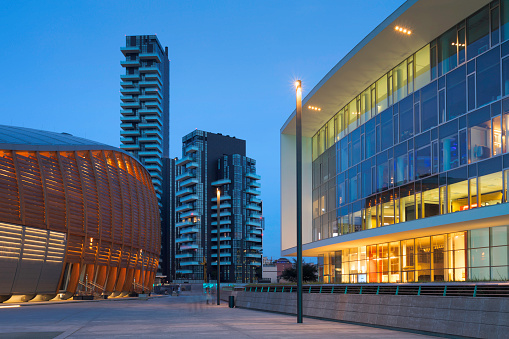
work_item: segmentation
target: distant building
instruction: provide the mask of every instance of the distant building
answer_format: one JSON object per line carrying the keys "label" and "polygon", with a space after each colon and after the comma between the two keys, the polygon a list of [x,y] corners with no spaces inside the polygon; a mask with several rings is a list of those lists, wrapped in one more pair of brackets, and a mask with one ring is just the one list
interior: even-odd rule
{"label": "distant building", "polygon": [[[217,236],[218,232],[217,217],[218,211],[220,219],[219,225],[221,260],[221,282],[255,282],[255,270],[261,266],[262,246],[262,202],[259,198],[260,177],[256,172],[256,161],[246,156],[246,142],[238,138],[196,130],[183,137],[182,158],[176,161],[177,203],[176,243],[177,281],[187,281],[200,282],[210,278],[216,280],[217,264]],[[220,210],[217,211],[216,189],[220,189]]]}
{"label": "distant building", "polygon": [[176,183],[175,179],[176,173],[176,159],[163,158],[163,189],[161,215],[161,231],[162,240],[161,247],[160,276],[162,282],[172,282],[175,278],[175,259],[176,249],[175,238],[176,228],[175,230],[176,216],[175,212],[176,202],[175,194],[176,192]]}
{"label": "distant building", "polygon": [[120,148],[129,152],[143,164],[150,173],[158,199],[161,201],[162,189],[162,172],[163,168],[162,157],[169,158],[169,69],[168,48],[163,48],[156,35],[138,35],[134,36],[126,36],[126,46],[120,48],[125,57],[121,64],[126,70],[125,74],[121,76],[121,112],[121,129],[120,138],[121,144]]}
{"label": "distant building", "polygon": [[278,283],[284,270],[288,268],[291,268],[293,264],[292,265],[291,261],[286,258],[280,258],[274,261],[274,265],[276,266],[277,272],[277,277]]}

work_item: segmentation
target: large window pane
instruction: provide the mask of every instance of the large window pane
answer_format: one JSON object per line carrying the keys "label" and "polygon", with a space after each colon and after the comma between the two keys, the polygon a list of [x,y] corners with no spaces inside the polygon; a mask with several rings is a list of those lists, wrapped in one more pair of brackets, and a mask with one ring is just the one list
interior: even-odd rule
{"label": "large window pane", "polygon": [[438,50],[438,66],[439,76],[443,75],[457,66],[457,32],[455,27],[448,31],[438,38],[437,42]]}
{"label": "large window pane", "polygon": [[416,156],[415,160],[416,170],[415,168],[416,174],[416,179],[422,178],[431,175],[431,148],[428,144],[428,146],[420,149],[416,151]]}
{"label": "large window pane", "polygon": [[384,150],[393,145],[393,117],[392,108],[381,113],[381,150]]}
{"label": "large window pane", "polygon": [[400,141],[404,141],[413,136],[413,126],[414,128],[413,119],[413,100],[412,96],[411,96],[401,101],[399,105],[399,123]]}
{"label": "large window pane", "polygon": [[378,80],[376,84],[377,100],[377,114],[381,112],[387,108],[388,107],[387,98],[388,91],[387,86],[387,75],[384,75],[383,77]]}
{"label": "large window pane", "polygon": [[385,151],[377,156],[377,191],[379,192],[388,188],[389,186],[389,169],[387,155]]}
{"label": "large window pane", "polygon": [[341,110],[337,113],[336,118],[336,140],[337,140],[341,139],[344,135],[344,131],[345,127],[344,122],[344,110]]}
{"label": "large window pane", "polygon": [[348,167],[348,138],[346,137],[340,141],[340,170],[341,172],[345,171]]}
{"label": "large window pane", "polygon": [[449,201],[449,211],[454,212],[461,211],[469,209],[468,190],[468,181],[463,181],[449,185],[448,186],[448,192],[447,196]]}
{"label": "large window pane", "polygon": [[359,114],[359,111],[357,107],[357,100],[355,99],[348,104],[346,109],[345,110],[345,114],[347,114],[348,124],[348,131],[350,132],[357,127],[357,122]]}
{"label": "large window pane", "polygon": [[474,162],[491,157],[491,127],[490,110],[488,106],[475,112],[470,113],[468,117],[468,132],[470,156],[470,162]]}
{"label": "large window pane", "polygon": [[421,91],[421,114],[422,124],[421,122],[422,131],[426,131],[426,130],[436,126],[438,122],[438,114],[437,91],[437,85],[436,81],[424,87]]}
{"label": "large window pane", "polygon": [[407,96],[407,62],[406,60],[394,68],[392,73],[393,87],[393,93],[394,103],[398,102],[403,98]]}
{"label": "large window pane", "polygon": [[327,148],[331,147],[335,142],[335,134],[334,119],[332,119],[328,122],[327,127]]}
{"label": "large window pane", "polygon": [[502,41],[509,39],[509,0],[501,0],[500,3],[500,8],[501,12],[500,16],[501,22],[501,29]]}
{"label": "large window pane", "polygon": [[415,198],[414,193],[413,183],[406,186],[403,186],[400,191],[400,218],[401,222],[410,221],[416,219]]}
{"label": "large window pane", "polygon": [[440,143],[440,171],[446,171],[455,168],[459,166],[459,146],[457,128],[457,119],[444,125],[441,125],[439,129]]}
{"label": "large window pane", "polygon": [[470,59],[480,54],[489,49],[489,10],[488,6],[486,6],[474,15],[470,17],[467,21],[467,59]]}
{"label": "large window pane", "polygon": [[496,48],[477,58],[476,73],[477,104],[477,107],[479,107],[496,100],[500,98],[500,52],[499,48]]}
{"label": "large window pane", "polygon": [[370,119],[365,125],[365,155],[366,159],[370,158],[372,156],[376,153],[376,136],[375,123],[375,119]]}
{"label": "large window pane", "polygon": [[416,248],[416,273],[418,282],[425,281],[431,281],[431,274],[430,270],[431,266],[431,241],[430,237],[425,237],[423,238],[418,238],[415,240]]}
{"label": "large window pane", "polygon": [[484,176],[478,178],[479,182],[479,189],[480,205],[483,206],[493,205],[497,204],[502,203],[502,172],[497,172],[492,174]]}
{"label": "large window pane", "polygon": [[414,89],[416,91],[421,88],[428,84],[430,80],[430,45],[428,44],[420,50],[416,52],[414,62],[415,66],[415,70]]}
{"label": "large window pane", "polygon": [[371,91],[369,88],[363,92],[360,97],[361,107],[361,123],[366,121],[372,117],[371,110]]}
{"label": "large window pane", "polygon": [[450,120],[466,112],[466,66],[463,66],[451,72],[447,76],[446,89],[447,91],[446,96],[447,100],[446,105],[447,120]]}
{"label": "large window pane", "polygon": [[408,174],[409,168],[408,164],[407,143],[405,143],[395,146],[394,150],[395,168],[396,185],[398,186],[404,184],[409,181]]}

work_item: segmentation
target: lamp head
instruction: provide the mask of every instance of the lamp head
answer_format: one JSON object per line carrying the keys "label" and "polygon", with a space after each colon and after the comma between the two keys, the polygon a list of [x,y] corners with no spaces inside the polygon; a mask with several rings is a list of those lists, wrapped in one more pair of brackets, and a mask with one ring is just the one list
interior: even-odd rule
{"label": "lamp head", "polygon": [[301,80],[296,80],[295,83],[296,90],[297,89],[301,88]]}

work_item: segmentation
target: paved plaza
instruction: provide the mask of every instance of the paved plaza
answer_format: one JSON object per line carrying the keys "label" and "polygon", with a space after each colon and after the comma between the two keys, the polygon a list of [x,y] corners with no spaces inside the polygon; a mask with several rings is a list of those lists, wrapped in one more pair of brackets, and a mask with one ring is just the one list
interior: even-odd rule
{"label": "paved plaza", "polygon": [[199,296],[182,294],[179,298],[167,296],[142,300],[108,300],[93,302],[71,302],[59,304],[29,305],[25,304],[17,308],[0,308],[0,338],[96,338],[100,337],[119,338],[277,338],[425,338],[424,335],[335,322],[304,318],[304,324],[296,324],[296,318],[292,316],[236,308],[230,309],[224,301],[220,307],[214,304],[208,306]]}

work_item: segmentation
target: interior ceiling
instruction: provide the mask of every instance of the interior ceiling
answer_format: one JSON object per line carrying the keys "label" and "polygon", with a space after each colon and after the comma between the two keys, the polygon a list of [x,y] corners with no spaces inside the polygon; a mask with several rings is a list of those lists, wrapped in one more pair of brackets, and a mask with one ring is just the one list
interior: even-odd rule
{"label": "interior ceiling", "polygon": [[[350,101],[380,77],[413,53],[450,28],[491,1],[485,0],[408,0],[376,28],[351,51],[322,79],[304,99],[302,116],[303,136],[311,137],[333,116]],[[281,133],[295,135],[295,112],[294,110],[281,129]],[[394,30],[396,25],[408,28],[412,31],[411,35],[403,34]],[[321,111],[310,110],[308,106],[320,107]]]}

